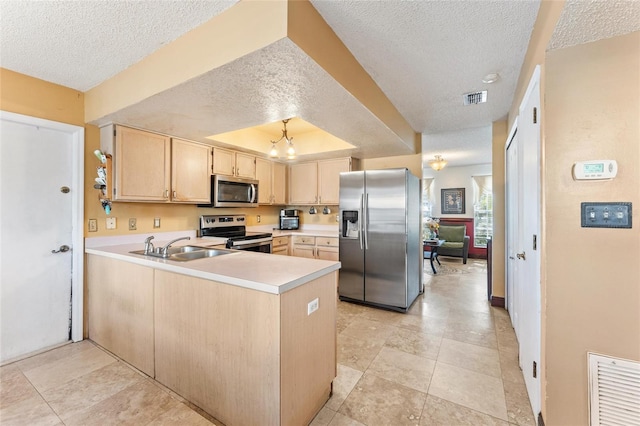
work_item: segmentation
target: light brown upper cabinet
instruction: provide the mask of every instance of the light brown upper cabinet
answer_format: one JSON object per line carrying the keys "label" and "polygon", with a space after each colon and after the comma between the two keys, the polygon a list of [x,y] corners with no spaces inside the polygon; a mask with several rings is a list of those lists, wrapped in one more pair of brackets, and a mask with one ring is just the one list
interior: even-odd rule
{"label": "light brown upper cabinet", "polygon": [[272,165],[272,184],[273,200],[273,204],[279,205],[283,205],[287,203],[286,194],[286,187],[287,189],[286,180],[286,165],[281,163],[273,162]]}
{"label": "light brown upper cabinet", "polygon": [[259,204],[269,204],[273,205],[280,204],[286,204],[286,165],[260,158],[256,158],[256,178],[259,182],[258,193],[258,200]]}
{"label": "light brown upper cabinet", "polygon": [[211,147],[206,145],[200,144],[178,139],[172,139],[171,154],[171,201],[178,203],[210,203],[211,181]]}
{"label": "light brown upper cabinet", "polygon": [[322,160],[313,162],[294,164],[290,166],[290,178],[289,182],[290,194],[290,204],[314,204],[335,205],[339,204],[339,173],[351,171],[352,167],[352,162],[351,158],[339,158],[341,159]]}
{"label": "light brown upper cabinet", "polygon": [[254,179],[256,178],[256,157],[252,155],[222,148],[214,147],[213,150],[213,174],[219,174]]}
{"label": "light brown upper cabinet", "polygon": [[129,128],[118,125],[109,125],[101,128],[101,150],[113,156],[113,201],[200,203],[209,201],[211,158],[209,146],[187,141],[174,139],[173,143],[169,136]]}
{"label": "light brown upper cabinet", "polygon": [[308,163],[300,163],[290,165],[289,193],[290,194],[289,203],[295,205],[316,204],[318,199],[317,184],[318,180],[317,169],[317,162],[310,162]]}

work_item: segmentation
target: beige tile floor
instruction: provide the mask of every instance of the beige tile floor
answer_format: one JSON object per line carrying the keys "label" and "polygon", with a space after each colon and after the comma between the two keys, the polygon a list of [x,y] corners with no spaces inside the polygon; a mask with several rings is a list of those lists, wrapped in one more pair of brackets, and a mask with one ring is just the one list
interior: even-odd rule
{"label": "beige tile floor", "polygon": [[[402,314],[338,301],[338,375],[334,383],[334,394],[314,420],[312,426],[378,425],[535,425],[521,371],[518,366],[518,346],[507,312],[503,309],[491,307],[486,299],[486,261],[470,259],[466,266],[458,259],[442,257],[441,273],[437,275],[425,274],[425,292],[416,301],[408,313]],[[427,260],[424,271],[431,269]]]}
{"label": "beige tile floor", "polygon": [[[442,258],[444,269],[451,273],[433,276],[425,274],[425,293],[419,297],[407,315],[338,301],[338,376],[334,382],[334,394],[311,425],[418,425],[535,425],[528,400],[522,374],[517,363],[517,342],[506,311],[490,307],[486,301],[486,262],[471,260],[465,266],[457,259]],[[59,348],[0,368],[0,425],[195,425],[216,423],[213,419],[172,392],[89,341],[85,341]]]}

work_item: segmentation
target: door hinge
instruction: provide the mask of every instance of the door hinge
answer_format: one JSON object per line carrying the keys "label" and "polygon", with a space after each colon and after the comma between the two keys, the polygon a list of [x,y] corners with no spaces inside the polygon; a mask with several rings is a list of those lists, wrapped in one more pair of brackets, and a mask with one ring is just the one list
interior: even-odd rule
{"label": "door hinge", "polygon": [[537,109],[535,106],[533,109],[533,124],[537,124]]}
{"label": "door hinge", "polygon": [[533,372],[533,378],[537,378],[537,362],[535,361],[533,361],[533,369],[532,374]]}
{"label": "door hinge", "polygon": [[537,235],[533,235],[533,250],[537,250]]}

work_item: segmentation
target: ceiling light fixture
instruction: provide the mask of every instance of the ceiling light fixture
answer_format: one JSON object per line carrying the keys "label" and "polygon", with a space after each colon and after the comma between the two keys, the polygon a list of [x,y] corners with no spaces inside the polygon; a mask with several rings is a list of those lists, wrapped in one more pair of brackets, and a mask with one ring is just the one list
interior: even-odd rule
{"label": "ceiling light fixture", "polygon": [[286,126],[290,119],[285,119],[287,120],[282,120],[284,127],[282,131],[282,137],[276,141],[271,141],[272,146],[269,152],[269,156],[273,158],[278,157],[279,153],[277,145],[280,141],[285,140],[287,146],[286,153],[287,159],[296,159],[296,152],[292,141],[294,137],[288,137],[287,130]]}
{"label": "ceiling light fixture", "polygon": [[448,162],[443,159],[442,159],[441,155],[435,155],[435,160],[432,160],[428,162],[429,166],[435,171],[439,171],[445,167],[447,163]]}
{"label": "ceiling light fixture", "polygon": [[499,80],[500,76],[498,73],[488,73],[482,80],[482,82],[486,84],[490,84],[495,82]]}

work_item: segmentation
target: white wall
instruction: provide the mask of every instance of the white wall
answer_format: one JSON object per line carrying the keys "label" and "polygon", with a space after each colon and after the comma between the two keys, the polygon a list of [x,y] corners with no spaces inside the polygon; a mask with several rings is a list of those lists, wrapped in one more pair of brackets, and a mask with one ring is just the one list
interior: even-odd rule
{"label": "white wall", "polygon": [[[437,172],[427,167],[423,169],[423,178],[434,178],[431,189],[432,216],[437,217],[468,218],[473,218],[473,189],[472,176],[492,175],[492,164],[479,164],[477,165],[453,167],[448,166]],[[441,189],[447,189],[450,188],[465,188],[465,214],[445,215],[441,215]]]}

